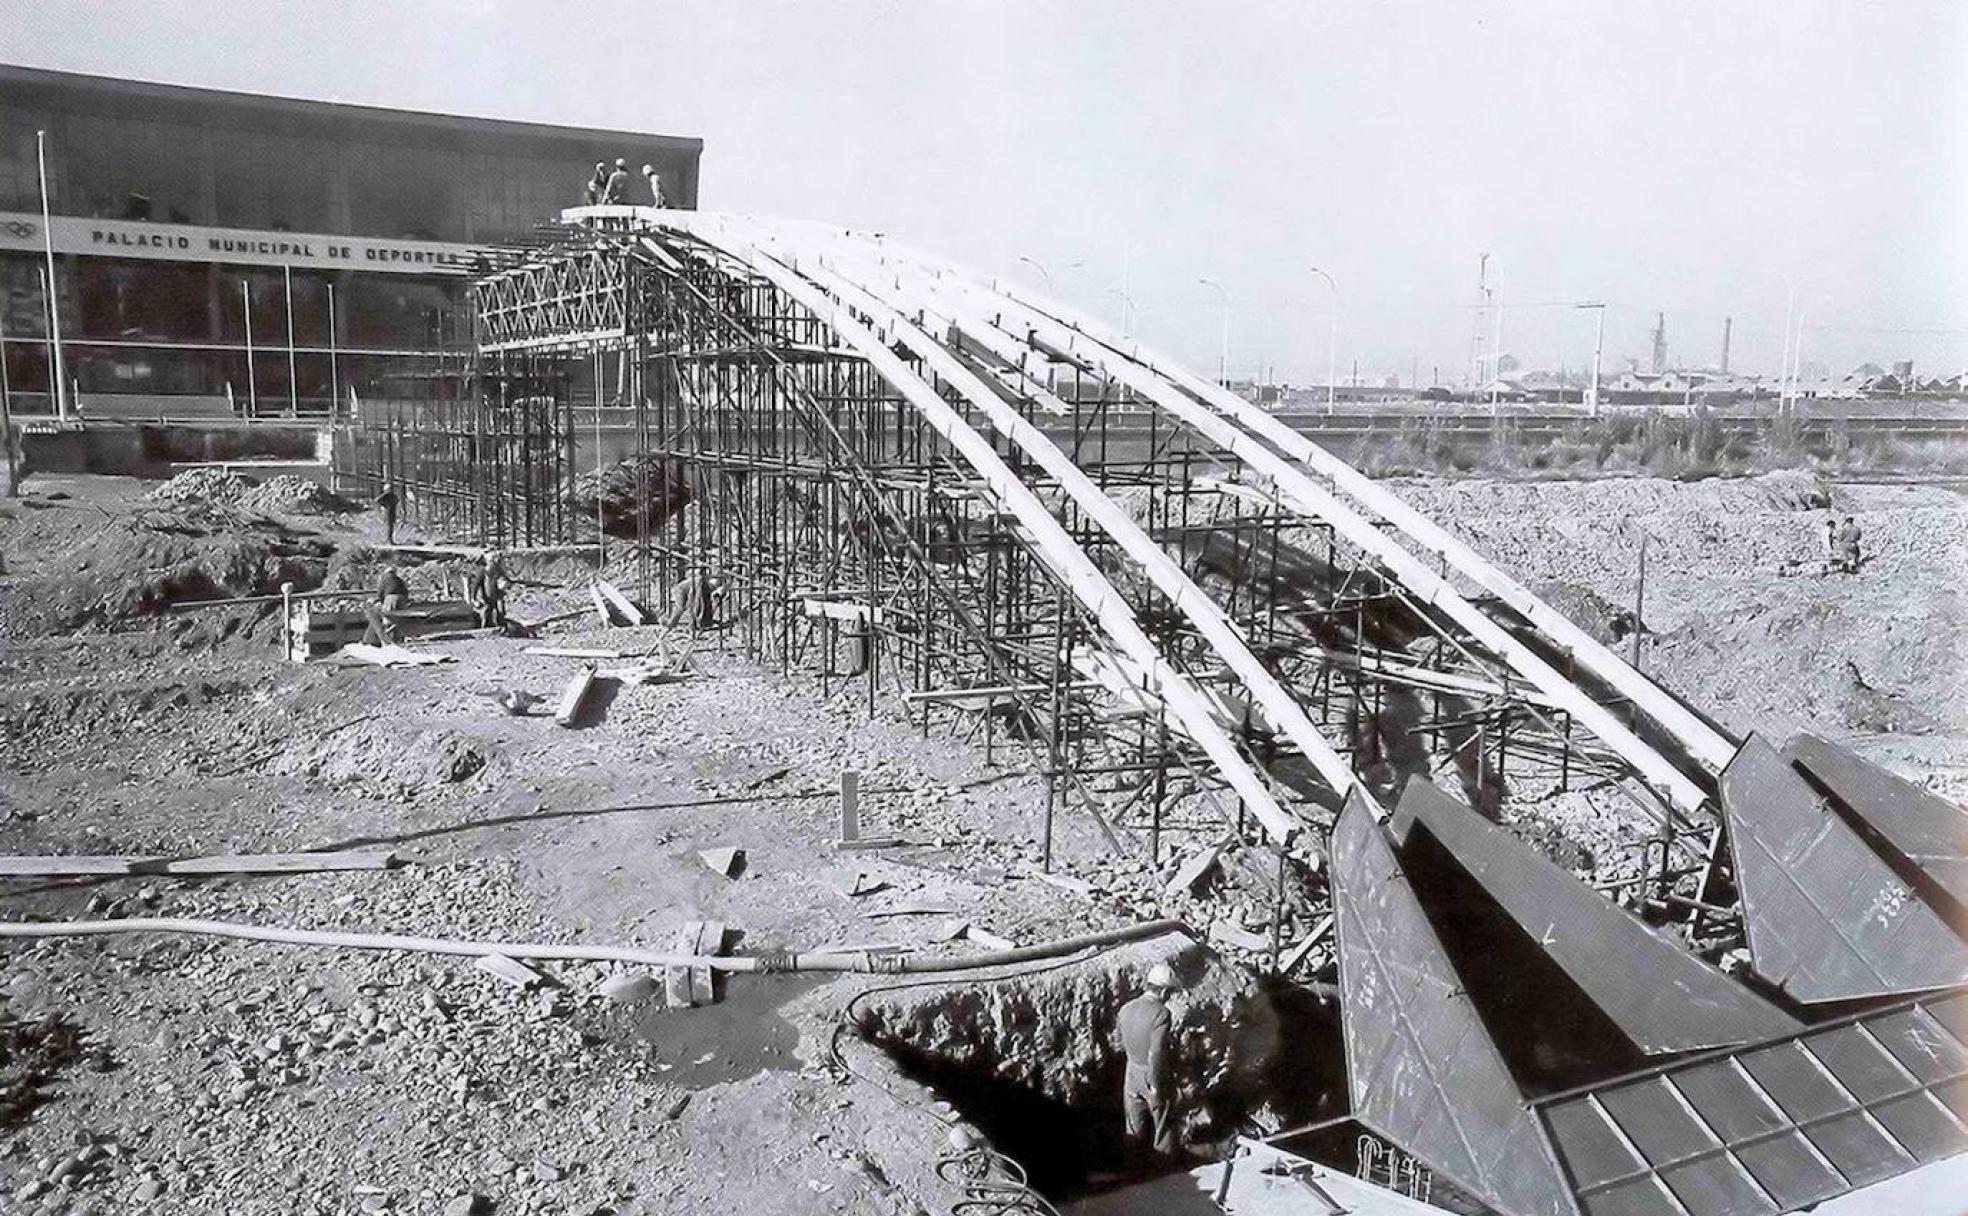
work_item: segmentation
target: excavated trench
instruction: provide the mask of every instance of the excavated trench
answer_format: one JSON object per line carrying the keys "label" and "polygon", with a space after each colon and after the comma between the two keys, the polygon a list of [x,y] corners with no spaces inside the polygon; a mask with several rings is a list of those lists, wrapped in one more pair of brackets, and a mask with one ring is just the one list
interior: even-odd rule
{"label": "excavated trench", "polygon": [[[878,986],[857,999],[851,1012],[856,1029],[1028,1171],[1032,1185],[1055,1202],[1070,1199],[1196,1164],[1238,1133],[1293,1127],[1341,1113],[1346,1100],[1336,1009],[1300,988],[1262,982],[1184,936],[1171,935],[1082,960],[963,979],[962,983]],[[1147,1163],[1127,1148],[1121,1104],[1123,1067],[1115,1025],[1120,1007],[1140,992],[1147,969],[1161,960],[1175,968],[1182,989],[1170,1003],[1173,1020],[1172,1065],[1181,1138],[1195,1160]]]}

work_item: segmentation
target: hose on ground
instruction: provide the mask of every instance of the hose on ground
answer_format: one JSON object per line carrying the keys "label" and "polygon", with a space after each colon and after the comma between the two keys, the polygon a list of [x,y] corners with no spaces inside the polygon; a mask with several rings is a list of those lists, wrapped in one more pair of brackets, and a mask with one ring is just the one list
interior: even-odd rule
{"label": "hose on ground", "polygon": [[1184,929],[1181,921],[1151,921],[1039,944],[971,956],[897,957],[864,952],[820,952],[759,957],[691,955],[603,945],[478,941],[401,935],[298,929],[188,918],[120,918],[105,920],[38,922],[0,922],[0,938],[56,938],[155,933],[219,937],[240,940],[349,949],[425,953],[472,957],[498,955],[521,960],[564,961],[612,961],[656,967],[705,967],[726,972],[817,971],[885,973],[920,973],[971,970],[1069,954],[1091,947],[1142,939]]}

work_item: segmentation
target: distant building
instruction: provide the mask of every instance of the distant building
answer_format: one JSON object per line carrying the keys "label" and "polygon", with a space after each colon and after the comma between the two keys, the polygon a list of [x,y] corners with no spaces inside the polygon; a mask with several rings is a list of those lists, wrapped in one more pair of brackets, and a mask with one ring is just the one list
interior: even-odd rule
{"label": "distant building", "polygon": [[[17,408],[47,409],[52,355],[44,288],[45,242],[52,237],[63,361],[91,413],[113,412],[119,398],[150,413],[258,399],[262,412],[324,408],[331,393],[400,394],[438,366],[440,352],[468,345],[464,279],[479,248],[518,237],[580,201],[596,160],[652,164],[671,206],[696,206],[701,140],[410,112],[127,81],[0,65],[0,319],[5,325],[4,359]],[[51,225],[44,230],[36,132],[45,130]]]}

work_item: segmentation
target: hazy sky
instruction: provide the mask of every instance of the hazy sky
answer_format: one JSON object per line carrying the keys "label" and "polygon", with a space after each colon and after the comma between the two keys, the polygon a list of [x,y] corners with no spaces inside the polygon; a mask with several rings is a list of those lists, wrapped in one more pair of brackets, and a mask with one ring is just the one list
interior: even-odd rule
{"label": "hazy sky", "polygon": [[1125,282],[1142,336],[1208,369],[1218,357],[1218,282],[1230,305],[1233,372],[1274,365],[1285,379],[1323,376],[1332,296],[1308,267],[1324,266],[1340,285],[1341,371],[1459,376],[1468,362],[1479,253],[1489,252],[1505,305],[1503,347],[1530,365],[1586,364],[1593,325],[1570,301],[1607,301],[1607,367],[1646,357],[1655,310],[1665,310],[1671,358],[1694,365],[1717,361],[1724,315],[1735,316],[1734,366],[1775,369],[1789,290],[1806,318],[1804,359],[1914,358],[1927,370],[1968,368],[1968,4],[1958,0],[1596,0],[1178,4],[1153,0],[615,3],[208,0],[0,0],[0,60],[69,70],[393,106],[702,136],[702,205],[876,227],[984,269],[1046,284],[1022,256],[1044,265],[1058,294],[1119,321]]}

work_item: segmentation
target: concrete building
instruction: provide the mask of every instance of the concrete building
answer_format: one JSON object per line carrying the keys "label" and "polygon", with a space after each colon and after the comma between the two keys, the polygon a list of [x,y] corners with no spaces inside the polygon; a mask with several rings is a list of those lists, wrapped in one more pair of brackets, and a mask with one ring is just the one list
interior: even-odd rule
{"label": "concrete building", "polygon": [[[65,395],[89,416],[235,413],[318,413],[347,396],[415,396],[448,351],[467,348],[464,282],[479,246],[511,240],[581,198],[596,160],[628,159],[632,202],[648,202],[639,166],[654,165],[671,206],[696,206],[700,139],[430,114],[117,80],[0,65],[0,310],[7,379],[16,413],[50,412],[55,361],[45,280],[50,237]],[[44,147],[50,223],[44,228],[40,143]]]}

